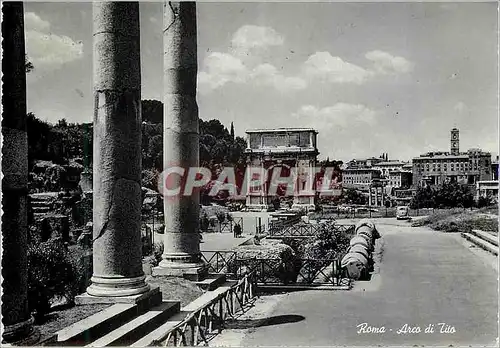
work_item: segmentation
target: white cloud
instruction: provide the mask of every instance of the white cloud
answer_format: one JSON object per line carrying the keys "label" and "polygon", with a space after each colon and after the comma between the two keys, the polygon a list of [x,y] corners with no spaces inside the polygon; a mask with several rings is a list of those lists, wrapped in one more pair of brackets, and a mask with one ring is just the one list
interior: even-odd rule
{"label": "white cloud", "polygon": [[252,69],[248,68],[240,59],[227,53],[213,52],[205,59],[204,64],[205,69],[198,74],[198,85],[200,92],[205,93],[221,87],[230,82],[239,84],[252,83],[258,86],[269,86],[283,92],[294,90],[300,90],[307,87],[307,82],[299,77],[287,77],[282,74],[272,64],[261,64]]}
{"label": "white cloud", "polygon": [[50,32],[50,23],[42,19],[36,14],[28,11],[25,15],[25,24],[26,48],[28,57],[35,67],[35,73],[40,71],[53,70],[64,64],[81,58],[83,54],[83,43],[79,42],[75,42],[72,38],[62,35],[57,35]]}
{"label": "white cloud", "polygon": [[335,105],[322,108],[318,108],[312,105],[304,105],[295,113],[292,115],[297,119],[307,118],[303,124],[309,124],[317,129],[324,130],[335,128],[343,128],[360,126],[364,127],[374,125],[376,120],[376,112],[368,108],[364,105],[360,104],[336,103]]}
{"label": "white cloud", "polygon": [[345,61],[339,57],[333,56],[328,52],[316,52],[308,58],[303,67],[305,75],[311,78],[317,78],[321,80],[326,80],[327,82],[344,83],[355,83],[360,84],[366,81],[371,75],[371,73],[363,68]]}
{"label": "white cloud", "polygon": [[301,90],[307,87],[307,83],[302,77],[288,77],[281,73],[276,67],[269,63],[257,64],[255,62],[260,60],[260,56],[268,47],[282,45],[284,41],[283,37],[272,28],[249,25],[245,25],[237,30],[233,36],[231,43],[232,47],[229,53],[217,52],[213,52],[206,57],[203,63],[203,68],[198,75],[198,87],[201,93],[207,93],[212,90],[219,88],[230,82],[239,84],[250,83],[260,86],[266,86],[274,88],[279,91],[286,92],[296,90]]}
{"label": "white cloud", "polygon": [[373,62],[373,69],[376,73],[381,74],[390,74],[407,73],[413,70],[413,64],[405,58],[398,56],[394,56],[388,53],[378,50],[370,51],[365,54],[365,58]]}
{"label": "white cloud", "polygon": [[243,55],[254,54],[273,46],[281,46],[284,42],[284,38],[272,28],[268,27],[251,25],[244,25],[237,30],[234,34],[231,41],[232,53],[238,55],[242,54]]}
{"label": "white cloud", "polygon": [[388,75],[408,73],[412,71],[413,67],[412,63],[402,57],[392,55],[382,51],[377,50],[366,53],[365,58],[372,62],[372,67],[366,68],[350,63],[337,56],[333,56],[328,52],[317,52],[311,55],[303,65],[303,72],[306,77],[325,82],[338,83],[349,83],[362,84],[370,79],[379,75]]}
{"label": "white cloud", "polygon": [[244,83],[248,77],[248,71],[246,67],[240,59],[227,53],[213,52],[205,58],[204,63],[205,70],[198,73],[198,86],[202,92],[206,92],[210,90],[219,88],[229,82]]}
{"label": "white cloud", "polygon": [[307,87],[307,82],[303,79],[299,77],[287,77],[282,74],[278,71],[276,67],[270,64],[266,63],[267,64],[261,64],[256,67],[252,70],[250,74],[251,78],[256,84],[260,85],[264,85],[271,86],[275,88],[279,91],[285,92],[291,90],[301,90]]}
{"label": "white cloud", "polygon": [[36,14],[33,12],[26,12],[24,16],[25,26],[25,30],[31,30],[44,32],[46,31],[50,28],[50,24],[49,22],[42,19]]}

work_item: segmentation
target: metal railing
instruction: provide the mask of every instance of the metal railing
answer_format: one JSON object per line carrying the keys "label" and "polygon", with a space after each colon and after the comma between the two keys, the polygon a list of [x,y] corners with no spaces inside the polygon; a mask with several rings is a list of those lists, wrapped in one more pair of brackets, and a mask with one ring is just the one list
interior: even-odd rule
{"label": "metal railing", "polygon": [[244,313],[248,307],[253,301],[255,293],[254,273],[247,274],[234,285],[219,294],[214,298],[188,314],[184,320],[165,333],[165,338],[158,341],[156,345],[169,346],[196,346],[202,343],[207,347],[210,338],[221,332],[228,317],[233,319],[240,313]]}
{"label": "metal railing", "polygon": [[299,258],[285,262],[279,259],[256,259],[237,260],[238,266],[238,275],[242,272],[250,272],[254,273],[257,286],[278,285],[326,286],[333,286],[350,285],[349,280],[344,277],[344,273],[340,266],[340,261],[337,259],[315,259]]}
{"label": "metal railing", "polygon": [[209,267],[210,272],[221,274],[226,274],[229,279],[242,279],[248,273],[253,273],[258,286],[259,285],[289,285],[293,284],[300,285],[331,285],[336,286],[343,285],[347,285],[343,271],[340,266],[340,261],[336,258],[322,259],[300,258],[296,258],[285,261],[278,258],[273,259],[255,258],[238,259],[235,251],[204,251],[202,257]]}
{"label": "metal railing", "polygon": [[289,237],[300,238],[307,238],[311,237],[316,236],[320,233],[325,232],[336,233],[354,231],[354,225],[349,225],[337,224],[332,221],[327,223],[314,224],[302,223],[291,225],[281,229],[276,229],[270,230],[268,238],[285,238]]}
{"label": "metal railing", "polygon": [[236,268],[235,270],[236,258],[236,252],[232,251],[204,251],[201,255],[202,259],[208,266],[209,272],[214,273],[235,274]]}

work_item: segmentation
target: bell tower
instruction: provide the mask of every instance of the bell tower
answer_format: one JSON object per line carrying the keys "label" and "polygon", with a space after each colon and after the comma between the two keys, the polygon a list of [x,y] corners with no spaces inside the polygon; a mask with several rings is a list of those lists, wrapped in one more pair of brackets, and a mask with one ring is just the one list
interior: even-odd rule
{"label": "bell tower", "polygon": [[459,155],[459,131],[457,128],[453,128],[451,131],[451,154],[454,155]]}

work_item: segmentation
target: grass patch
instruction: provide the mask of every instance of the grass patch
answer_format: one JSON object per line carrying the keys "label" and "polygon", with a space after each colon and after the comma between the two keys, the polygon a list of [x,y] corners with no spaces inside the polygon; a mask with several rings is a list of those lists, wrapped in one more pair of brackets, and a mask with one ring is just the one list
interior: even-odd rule
{"label": "grass patch", "polygon": [[497,206],[493,207],[488,207],[473,211],[460,209],[451,209],[437,212],[425,218],[416,221],[412,223],[412,227],[417,227],[426,226],[437,231],[448,232],[470,232],[474,229],[480,229],[478,230],[498,232],[498,219],[494,217],[486,216],[484,214],[498,213]]}
{"label": "grass patch", "polygon": [[46,321],[42,324],[33,326],[40,332],[40,337],[39,342],[49,338],[53,334],[62,329],[77,322],[90,316],[111,306],[111,304],[91,304],[89,305],[81,305],[75,306],[61,310],[52,312],[47,315]]}

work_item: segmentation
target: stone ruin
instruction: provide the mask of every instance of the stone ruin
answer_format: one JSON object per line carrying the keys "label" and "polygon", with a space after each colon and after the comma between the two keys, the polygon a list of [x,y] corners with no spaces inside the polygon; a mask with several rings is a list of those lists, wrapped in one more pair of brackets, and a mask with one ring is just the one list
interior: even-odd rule
{"label": "stone ruin", "polygon": [[[87,196],[88,190],[83,189],[84,197],[93,204],[92,221],[93,276],[86,293],[80,300],[93,303],[129,301],[148,296],[154,292],[146,282],[142,267],[141,222],[141,81],[139,2],[94,2],[93,7],[94,34],[93,38],[94,90],[94,136],[92,196]],[[33,319],[28,309],[27,287],[28,185],[28,147],[26,127],[26,85],[24,27],[24,10],[22,2],[3,2],[3,22],[10,30],[2,30],[3,50],[2,68],[3,72],[2,165],[3,210],[2,223],[3,250],[2,269],[3,281],[2,314],[4,327],[3,342],[27,345],[37,339],[33,326]],[[164,163],[175,162],[197,167],[199,163],[198,150],[199,144],[198,111],[196,96],[197,57],[196,4],[192,2],[164,3]],[[199,219],[199,197],[195,195],[177,200],[164,200],[165,223],[163,259],[153,273],[157,275],[189,276],[193,279],[203,277],[208,270],[201,260],[198,229]],[[46,220],[45,225],[65,231],[66,222],[58,217]],[[89,233],[83,231],[78,238],[83,245],[89,244]],[[41,203],[37,208],[39,213],[45,209]]]}

